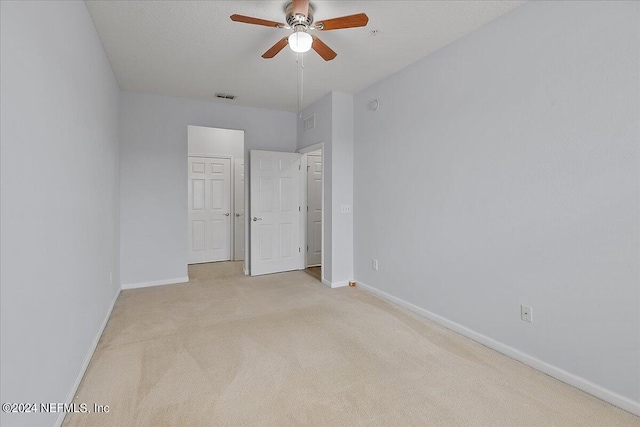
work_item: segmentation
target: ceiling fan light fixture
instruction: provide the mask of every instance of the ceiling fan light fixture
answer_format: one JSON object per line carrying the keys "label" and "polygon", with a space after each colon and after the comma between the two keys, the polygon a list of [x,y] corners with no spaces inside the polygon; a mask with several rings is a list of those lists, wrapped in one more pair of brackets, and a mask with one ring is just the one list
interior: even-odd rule
{"label": "ceiling fan light fixture", "polygon": [[295,53],[303,53],[313,49],[324,61],[330,61],[336,58],[337,54],[318,37],[309,35],[307,30],[327,31],[351,28],[364,27],[368,24],[369,18],[365,13],[361,13],[329,19],[317,22],[314,21],[314,8],[309,0],[291,0],[285,8],[286,24],[279,22],[248,16],[235,14],[230,16],[231,21],[280,29],[293,29],[293,34],[285,35],[261,55],[265,59],[272,59],[288,45]]}
{"label": "ceiling fan light fixture", "polygon": [[313,40],[312,36],[306,32],[302,31],[297,31],[288,36],[288,42],[289,46],[294,52],[298,53],[302,53],[306,52],[310,50],[312,46]]}

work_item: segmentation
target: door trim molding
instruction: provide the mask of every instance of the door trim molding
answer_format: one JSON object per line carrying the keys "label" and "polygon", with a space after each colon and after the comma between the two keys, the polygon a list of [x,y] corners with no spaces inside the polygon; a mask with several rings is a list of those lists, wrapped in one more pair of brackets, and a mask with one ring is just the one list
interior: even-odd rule
{"label": "door trim molding", "polygon": [[247,227],[246,204],[246,187],[247,183],[245,169],[242,170],[245,175],[244,186],[242,186],[243,190],[243,201],[245,213],[244,221],[242,225],[244,229],[244,243],[245,247],[243,259],[239,260],[236,259],[236,229],[235,225],[236,215],[236,182],[236,161],[243,161],[243,168],[245,167],[246,163],[244,158],[237,158],[232,156],[230,157],[231,167],[231,206],[230,211],[232,215],[231,228],[231,261],[239,261],[243,261],[243,269],[246,269],[247,247]]}
{"label": "door trim molding", "polygon": [[301,154],[305,154],[316,151],[320,149],[324,150],[324,142],[321,142],[314,144],[307,147],[301,148],[296,151]]}
{"label": "door trim molding", "polygon": [[222,155],[205,154],[201,154],[189,153],[187,157],[196,157],[213,158],[232,159],[236,158],[235,157],[231,155],[227,155],[221,154]]}
{"label": "door trim molding", "polygon": [[[319,264],[309,265],[309,228],[308,230],[309,222],[309,186],[308,188],[309,180],[309,153],[305,154],[302,154],[301,170],[302,174],[301,185],[301,201],[306,206],[306,210],[303,210],[303,218],[301,218],[302,246],[304,249],[304,268],[322,266],[322,225],[321,228],[321,258]],[[323,208],[324,181],[322,181],[320,199],[321,205],[321,221],[325,220],[324,219],[322,208]],[[324,177],[324,166],[323,164],[320,172],[321,176],[321,181]],[[322,165],[323,157],[322,149],[320,149],[320,161]],[[315,153],[313,157],[318,157]],[[321,269],[321,278],[322,276],[322,267]],[[317,149],[312,152],[318,151]]]}

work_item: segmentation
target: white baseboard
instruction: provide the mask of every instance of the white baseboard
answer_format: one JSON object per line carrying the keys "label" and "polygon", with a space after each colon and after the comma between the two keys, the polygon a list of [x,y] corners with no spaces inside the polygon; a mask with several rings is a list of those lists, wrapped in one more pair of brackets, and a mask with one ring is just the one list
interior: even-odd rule
{"label": "white baseboard", "polygon": [[190,277],[182,277],[178,278],[161,280],[157,281],[144,282],[124,284],[121,285],[121,289],[124,290],[142,288],[155,286],[175,284],[188,282]]}
{"label": "white baseboard", "polygon": [[349,285],[349,281],[342,281],[338,282],[332,282],[331,284],[331,288],[337,288],[344,287]]}
{"label": "white baseboard", "polygon": [[[119,295],[122,289],[118,289],[113,299],[105,317],[96,335],[81,367],[79,373],[66,398],[64,403],[68,404],[73,402],[75,395],[94,353],[98,343],[107,324],[112,312]],[[60,412],[57,417],[54,426],[59,427],[62,425],[66,414],[65,412]]]}
{"label": "white baseboard", "polygon": [[435,322],[449,329],[497,351],[585,392],[612,404],[633,414],[640,416],[640,403],[589,381],[585,379],[520,351],[441,316],[359,281],[356,285],[388,301]]}
{"label": "white baseboard", "polygon": [[347,286],[349,285],[349,281],[331,282],[325,279],[322,279],[322,283],[327,286],[331,288],[337,288]]}

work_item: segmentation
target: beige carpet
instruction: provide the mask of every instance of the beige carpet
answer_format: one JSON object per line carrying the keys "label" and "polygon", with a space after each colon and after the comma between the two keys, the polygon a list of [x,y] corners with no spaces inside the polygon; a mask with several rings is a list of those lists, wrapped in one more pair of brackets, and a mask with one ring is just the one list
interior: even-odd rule
{"label": "beige carpet", "polygon": [[328,289],[303,271],[251,278],[241,275],[241,263],[200,264],[189,268],[190,283],[122,292],[74,401],[110,405],[109,414],[68,414],[65,426],[183,426],[248,425],[271,426],[304,425],[355,426],[359,425],[494,426],[640,426],[640,419],[483,346],[355,288]]}
{"label": "beige carpet", "polygon": [[320,281],[321,281],[321,267],[307,267],[304,271],[314,277]]}

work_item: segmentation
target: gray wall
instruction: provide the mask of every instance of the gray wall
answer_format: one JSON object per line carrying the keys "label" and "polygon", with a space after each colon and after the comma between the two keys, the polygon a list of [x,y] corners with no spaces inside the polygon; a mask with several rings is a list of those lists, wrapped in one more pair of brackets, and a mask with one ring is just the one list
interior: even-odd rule
{"label": "gray wall", "polygon": [[215,156],[217,155],[232,156],[236,159],[244,159],[244,131],[189,125],[187,135],[187,150],[189,156]]}
{"label": "gray wall", "polygon": [[[355,96],[355,221],[355,279],[460,324],[632,400],[640,401],[640,24],[640,2],[541,2],[526,4]],[[520,303],[533,306],[533,324],[520,321]],[[367,108],[374,98],[381,103],[377,113]],[[371,269],[371,258],[379,258],[380,270]]]}
{"label": "gray wall", "polygon": [[187,277],[187,129],[189,125],[245,130],[245,159],[249,150],[296,151],[296,117],[294,113],[235,106],[220,102],[209,102],[130,92],[122,92],[121,99],[121,263],[121,283],[131,284]]}
{"label": "gray wall", "polygon": [[[304,109],[298,117],[297,124],[297,145],[298,149],[305,148],[321,142],[324,142],[323,163],[323,193],[324,203],[322,217],[324,233],[323,261],[322,272],[324,280],[332,282],[332,236],[331,232],[332,226],[332,217],[331,213],[333,209],[331,193],[332,185],[332,159],[333,155],[332,144],[332,94],[329,93],[311,105]],[[303,119],[310,116],[315,113],[315,128],[302,133]]]}
{"label": "gray wall", "polygon": [[[353,208],[353,96],[345,93],[331,92],[303,110],[297,126],[298,140],[298,148],[305,148],[320,142],[324,143],[323,177],[324,199],[323,226],[324,232],[323,277],[334,285],[346,285],[348,281],[353,279],[353,213],[345,214],[341,212],[341,205],[349,205]],[[302,131],[303,119],[315,113],[315,128],[306,132]]]}
{"label": "gray wall", "polygon": [[[1,236],[1,402],[64,402],[77,378],[118,290],[117,250],[118,244],[118,127],[119,89],[84,2],[0,2],[1,28]],[[38,414],[12,415],[1,413],[1,424],[9,426],[51,426],[59,414]]]}
{"label": "gray wall", "polygon": [[332,190],[331,194],[332,200],[332,229],[331,227],[333,245],[332,262],[332,281],[334,285],[347,285],[349,280],[353,280],[353,213],[342,213],[341,209],[342,205],[349,205],[353,209],[353,156],[354,134],[353,95],[337,92],[332,92]]}

